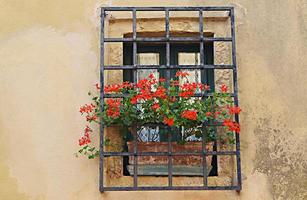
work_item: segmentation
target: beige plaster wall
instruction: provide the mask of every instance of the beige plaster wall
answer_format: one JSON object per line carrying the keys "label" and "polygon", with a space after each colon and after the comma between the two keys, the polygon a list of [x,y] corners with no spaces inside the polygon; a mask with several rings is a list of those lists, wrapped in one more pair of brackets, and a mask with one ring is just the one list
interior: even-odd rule
{"label": "beige plaster wall", "polygon": [[[305,0],[272,1],[228,0],[217,1],[211,0],[154,1],[120,0],[107,1],[91,0],[42,0],[0,0],[0,169],[0,200],[27,199],[102,199],[113,200],[121,198],[130,199],[216,199],[220,200],[229,199],[255,200],[284,199],[296,200],[307,199],[307,149],[306,145],[307,119],[307,64],[307,4]],[[235,5],[237,25],[237,50],[239,73],[239,93],[240,103],[244,111],[241,118],[242,126],[241,140],[242,144],[243,189],[240,195],[233,191],[215,191],[147,192],[109,192],[102,194],[98,192],[98,160],[76,159],[73,154],[78,149],[76,142],[83,128],[83,122],[78,112],[78,106],[88,101],[87,92],[99,78],[99,9],[101,5],[126,6],[181,6]]]}

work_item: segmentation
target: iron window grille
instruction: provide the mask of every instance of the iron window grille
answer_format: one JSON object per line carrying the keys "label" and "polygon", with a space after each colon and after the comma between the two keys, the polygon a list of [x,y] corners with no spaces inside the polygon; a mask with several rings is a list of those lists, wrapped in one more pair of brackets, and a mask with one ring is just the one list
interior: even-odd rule
{"label": "iron window grille", "polygon": [[[235,20],[233,7],[102,7],[101,10],[100,61],[100,82],[101,88],[100,92],[101,104],[101,110],[104,110],[104,98],[124,98],[124,95],[108,94],[104,94],[104,70],[132,70],[133,76],[133,82],[137,82],[137,70],[142,69],[155,69],[160,70],[162,69],[166,71],[166,82],[169,83],[171,75],[171,70],[178,69],[228,69],[232,70],[233,92],[231,95],[234,99],[235,106],[238,106],[238,95],[237,72],[236,58],[235,37]],[[168,152],[139,152],[137,149],[137,140],[134,136],[134,152],[112,152],[104,151],[104,125],[101,121],[100,130],[100,147],[99,188],[101,192],[108,191],[125,191],[148,190],[233,190],[240,191],[242,187],[241,172],[240,149],[240,138],[239,134],[235,134],[235,150],[231,151],[220,151],[216,150],[210,151],[206,151],[204,147],[205,143],[205,137],[202,137],[202,152],[198,153],[179,152],[171,152],[172,146],[170,132],[168,138]],[[173,171],[172,156],[189,156],[195,154],[203,158],[203,186],[173,186]],[[168,186],[138,186],[138,165],[137,156],[168,156]],[[106,186],[104,182],[105,168],[103,159],[111,156],[134,156],[133,171],[133,186]],[[235,156],[236,160],[236,184],[232,184],[227,186],[212,186],[208,185],[208,174],[206,164],[206,156]],[[198,12],[199,18],[199,37],[172,37],[170,34],[170,11],[194,11]],[[131,38],[106,38],[104,35],[106,11],[128,11],[132,13],[132,29],[133,33]],[[137,37],[137,11],[161,11],[165,12],[165,37]],[[170,61],[170,45],[177,42],[199,42],[200,64],[196,65],[173,65]],[[203,17],[204,12],[227,12],[230,19],[231,26],[231,37],[208,37],[204,36],[204,28]],[[165,57],[166,62],[165,65],[141,65],[137,64],[137,44],[142,42],[155,42],[164,43],[166,52]],[[132,65],[113,66],[104,64],[105,56],[104,48],[105,44],[110,42],[132,43]],[[217,64],[205,64],[204,46],[204,42],[227,42],[231,43],[232,61],[231,65]],[[220,126],[220,124],[206,124],[206,126]],[[239,117],[236,113],[235,120],[239,124]],[[208,92],[207,96],[213,95]]]}

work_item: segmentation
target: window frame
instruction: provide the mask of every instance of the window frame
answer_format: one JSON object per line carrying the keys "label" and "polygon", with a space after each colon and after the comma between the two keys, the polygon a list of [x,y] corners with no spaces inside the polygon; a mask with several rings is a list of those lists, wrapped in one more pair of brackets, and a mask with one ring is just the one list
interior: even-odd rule
{"label": "window frame", "polygon": [[[104,70],[132,70],[133,77],[132,75],[133,82],[136,82],[136,76],[137,70],[146,67],[137,64],[137,44],[140,42],[163,42],[166,44],[165,51],[166,54],[165,65],[153,66],[145,66],[155,69],[166,69],[166,82],[169,83],[171,75],[171,70],[176,69],[231,69],[233,73],[233,93],[230,94],[234,99],[234,105],[238,107],[238,95],[237,72],[236,56],[235,37],[235,28],[234,7],[101,7],[101,33],[100,73],[100,85],[101,83],[100,96],[101,100],[100,107],[102,111],[104,107],[104,98],[124,97],[123,95],[105,94],[104,91]],[[204,147],[205,139],[203,137],[203,150],[201,154],[204,158],[209,155],[223,155],[236,156],[236,184],[228,186],[208,186],[208,177],[206,167],[203,167],[203,186],[172,186],[172,163],[170,161],[168,167],[168,186],[161,186],[163,187],[154,186],[138,187],[137,166],[136,158],[134,164],[133,186],[129,187],[109,187],[104,185],[104,163],[103,158],[111,156],[125,156],[130,155],[135,157],[140,156],[140,152],[137,152],[136,145],[136,140],[134,140],[135,149],[133,153],[123,152],[104,152],[104,125],[101,120],[100,127],[100,147],[99,188],[101,192],[108,191],[122,191],[145,190],[233,190],[240,191],[242,188],[241,167],[240,148],[240,138],[239,134],[235,134],[235,151],[206,151]],[[199,15],[199,37],[170,37],[169,18],[169,11],[198,11]],[[165,11],[165,37],[154,38],[150,37],[137,37],[136,28],[136,11]],[[133,34],[131,38],[104,38],[104,26],[106,11],[132,11],[133,30]],[[231,37],[208,37],[204,36],[203,27],[203,12],[210,12],[213,11],[228,11],[231,24]],[[200,51],[200,65],[185,66],[177,65],[171,65],[170,54],[171,43],[175,42],[198,42]],[[105,66],[104,61],[104,42],[130,42],[132,45],[132,65],[114,66]],[[231,42],[232,60],[232,65],[217,65],[205,63],[204,50],[206,41]],[[174,153],[171,152],[171,141],[169,138],[169,151],[164,153],[169,157],[169,161]],[[235,120],[239,124],[239,117],[236,113]],[[208,97],[213,94],[207,93]],[[208,124],[205,126],[213,126]]]}

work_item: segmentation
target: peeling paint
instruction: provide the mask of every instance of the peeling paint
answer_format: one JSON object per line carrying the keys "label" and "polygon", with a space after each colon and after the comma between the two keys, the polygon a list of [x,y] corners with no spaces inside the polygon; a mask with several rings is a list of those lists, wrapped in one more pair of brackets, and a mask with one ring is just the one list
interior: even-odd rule
{"label": "peeling paint", "polygon": [[257,147],[255,163],[255,170],[268,175],[272,187],[272,191],[274,199],[283,199],[292,200],[307,199],[307,149],[306,145],[307,139],[297,140],[292,131],[288,129],[286,125],[281,121],[277,121],[277,126],[269,118],[260,118],[257,124],[257,127],[254,132],[257,136],[259,140],[259,146]]}

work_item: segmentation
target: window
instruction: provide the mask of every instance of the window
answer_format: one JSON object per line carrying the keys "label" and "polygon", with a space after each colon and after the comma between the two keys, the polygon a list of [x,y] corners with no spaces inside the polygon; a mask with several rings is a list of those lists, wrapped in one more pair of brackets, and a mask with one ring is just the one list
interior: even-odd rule
{"label": "window", "polygon": [[[149,73],[154,73],[156,77],[165,78],[168,83],[171,78],[174,78],[177,71],[182,70],[190,72],[189,80],[208,84],[212,93],[215,89],[215,70],[232,70],[233,86],[233,96],[235,104],[238,105],[237,88],[236,56],[235,49],[234,10],[232,7],[189,7],[185,8],[167,7],[155,7],[151,8],[141,7],[137,8],[133,7],[106,7],[102,8],[101,55],[101,99],[112,97],[116,97],[116,95],[104,94],[103,89],[105,80],[104,73],[106,71],[123,70],[123,81],[135,82],[140,79],[145,78]],[[163,133],[163,127],[158,126],[152,127],[138,127],[137,136],[129,138],[130,142],[126,147],[126,151],[109,151],[104,148],[104,127],[101,123],[100,148],[101,148],[100,161],[100,191],[129,190],[241,190],[240,143],[238,134],[236,134],[234,150],[222,150],[215,144],[213,149],[208,151],[204,147],[204,138],[201,138],[202,142],[201,152],[197,153],[185,152],[173,152],[171,147],[175,148],[173,141],[177,141],[180,136],[180,130],[171,135]],[[132,15],[132,33],[125,33],[119,38],[105,37],[105,25],[106,13],[109,11],[129,11]],[[227,12],[231,25],[231,37],[216,37],[211,33],[204,33],[204,13],[208,12]],[[147,34],[137,32],[137,13],[142,11],[161,12],[165,12],[165,31]],[[198,16],[198,32],[182,32],[178,33],[170,31],[170,12],[179,12],[181,11],[189,11],[197,12]],[[218,175],[218,157],[227,157],[235,156],[235,167],[236,174],[232,180],[228,181],[229,185],[210,185],[208,178],[212,175]],[[108,171],[106,163],[110,157],[119,157],[123,159],[121,174],[128,175],[127,180],[132,176],[133,178],[126,182],[114,181],[117,183],[109,185],[105,175]],[[110,42],[121,43],[123,46],[123,64],[118,66],[105,65],[105,44]],[[231,64],[215,63],[214,52],[215,43],[231,43]],[[142,152],[142,146],[137,146],[137,140],[145,142],[158,141],[166,145],[166,151],[159,152],[147,151]],[[195,167],[185,168],[181,165],[176,165],[182,157],[198,162],[201,158],[203,163],[201,167]],[[186,176],[185,178],[195,177],[196,182],[202,177],[201,185],[193,185],[193,181],[181,181],[180,176]],[[145,182],[155,182],[157,178],[162,181],[167,180],[165,184],[161,183],[153,184],[154,186],[146,184],[144,185],[140,184],[140,180],[145,180]],[[147,160],[156,160],[163,161],[165,165],[161,166],[154,166]],[[210,157],[212,161],[212,168],[205,167],[207,159]],[[146,180],[141,176],[153,176]],[[181,184],[176,184],[178,179]],[[237,184],[232,184],[234,179]],[[239,121],[238,115],[235,121]],[[189,140],[197,140],[194,137]],[[165,175],[167,178],[160,178]]]}

